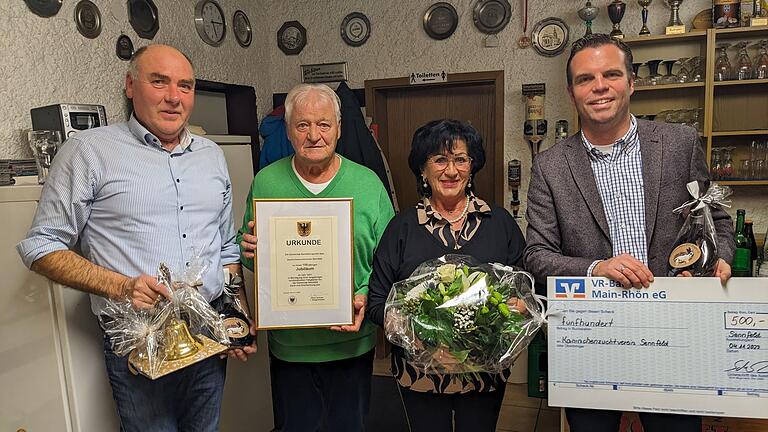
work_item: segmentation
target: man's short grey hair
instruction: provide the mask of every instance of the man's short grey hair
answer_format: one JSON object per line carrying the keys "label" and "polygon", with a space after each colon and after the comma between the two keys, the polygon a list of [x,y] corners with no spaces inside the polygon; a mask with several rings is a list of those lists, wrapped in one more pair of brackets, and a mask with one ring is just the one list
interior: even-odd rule
{"label": "man's short grey hair", "polygon": [[288,94],[284,103],[285,109],[285,120],[287,124],[290,124],[292,114],[294,107],[298,104],[300,105],[305,103],[310,94],[315,94],[329,103],[333,105],[336,117],[337,123],[341,123],[341,104],[338,95],[328,86],[324,84],[299,84],[291,89]]}
{"label": "man's short grey hair", "polygon": [[[151,45],[144,46],[135,51],[129,63],[128,70],[128,74],[134,79],[138,79],[138,64],[140,57],[144,55],[149,48],[159,44],[149,44]],[[193,70],[194,75],[194,67],[190,58],[183,52],[178,49],[179,48],[172,47],[181,53],[189,63]]]}

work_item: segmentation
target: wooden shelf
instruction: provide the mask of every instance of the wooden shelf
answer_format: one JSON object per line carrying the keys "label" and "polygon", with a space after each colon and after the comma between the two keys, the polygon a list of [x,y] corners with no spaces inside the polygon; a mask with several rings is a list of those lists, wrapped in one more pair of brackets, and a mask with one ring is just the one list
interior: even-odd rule
{"label": "wooden shelf", "polygon": [[701,38],[704,43],[707,34],[705,30],[695,30],[686,33],[673,35],[666,35],[664,34],[660,35],[638,36],[624,39],[623,42],[629,45],[638,45],[646,43],[655,43],[659,42],[663,43],[664,41],[673,40],[679,41],[689,39],[697,39]]}
{"label": "wooden shelf", "polygon": [[762,135],[768,135],[768,130],[735,130],[733,131],[713,131],[711,135],[714,137],[720,137],[739,136]]}
{"label": "wooden shelf", "polygon": [[768,180],[716,180],[716,184],[717,183],[721,185],[734,186],[768,186]]}
{"label": "wooden shelf", "polygon": [[755,27],[742,27],[732,28],[714,29],[715,35],[718,39],[746,37],[752,36],[756,36],[755,32],[756,33],[764,32],[768,32],[768,26],[759,26]]}
{"label": "wooden shelf", "polygon": [[672,89],[702,88],[706,86],[704,82],[693,82],[691,83],[685,83],[669,84],[657,85],[639,86],[635,86],[635,91],[656,91]]}
{"label": "wooden shelf", "polygon": [[716,81],[712,84],[716,87],[724,86],[743,85],[768,85],[768,79],[752,79],[748,80],[736,80],[720,81]]}

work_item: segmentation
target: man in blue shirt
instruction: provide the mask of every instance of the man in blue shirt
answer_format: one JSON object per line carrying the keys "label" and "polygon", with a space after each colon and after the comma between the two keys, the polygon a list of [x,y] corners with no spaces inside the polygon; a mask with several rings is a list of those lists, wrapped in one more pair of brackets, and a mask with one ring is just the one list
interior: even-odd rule
{"label": "man in blue shirt", "polygon": [[[168,292],[154,277],[160,260],[181,269],[197,256],[208,265],[200,292],[211,303],[222,295],[225,268],[232,274],[241,274],[231,207],[231,184],[222,150],[211,141],[187,132],[187,121],[194,105],[194,73],[190,60],[175,48],[162,45],[151,45],[137,51],[126,74],[125,90],[134,107],[129,122],[83,131],[67,140],[55,158],[30,231],[16,247],[25,264],[33,270],[61,284],[90,293],[92,312],[98,316],[104,312],[105,298],[118,299],[130,298],[135,308],[149,308]],[[225,375],[226,360],[212,357],[154,381],[129,373],[127,359],[114,355],[106,336],[104,346],[107,370],[124,431],[217,430]],[[243,359],[256,350],[255,345],[229,352],[230,356]],[[72,250],[78,244],[79,254]]]}

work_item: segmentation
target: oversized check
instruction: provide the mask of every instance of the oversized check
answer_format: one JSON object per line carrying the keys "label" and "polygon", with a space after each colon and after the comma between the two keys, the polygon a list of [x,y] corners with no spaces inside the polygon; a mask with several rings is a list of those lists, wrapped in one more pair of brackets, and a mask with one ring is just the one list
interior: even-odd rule
{"label": "oversized check", "polygon": [[768,418],[768,278],[732,278],[724,288],[716,278],[659,278],[647,289],[625,289],[604,278],[550,277],[548,281],[549,314],[548,337],[548,378],[549,404],[555,406],[737,417]]}

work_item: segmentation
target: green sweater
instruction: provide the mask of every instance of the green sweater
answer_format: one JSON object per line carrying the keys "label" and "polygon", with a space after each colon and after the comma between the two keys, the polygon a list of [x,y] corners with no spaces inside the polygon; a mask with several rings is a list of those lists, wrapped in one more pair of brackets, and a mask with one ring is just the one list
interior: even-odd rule
{"label": "green sweater", "polygon": [[[363,166],[342,157],[342,162],[338,172],[331,182],[321,193],[316,195],[307,190],[293,170],[290,157],[286,157],[260,170],[253,180],[247,203],[242,227],[238,235],[238,245],[242,238],[242,234],[248,231],[247,224],[253,217],[252,198],[353,198],[354,262],[354,274],[355,294],[367,295],[374,251],[383,232],[394,213],[389,197],[383,185],[374,172]],[[345,359],[361,355],[372,349],[375,344],[375,327],[366,319],[358,333],[340,332],[323,329],[269,330],[269,348],[271,353],[281,360],[295,362],[321,362]],[[253,271],[253,260],[241,256],[242,264]]]}

